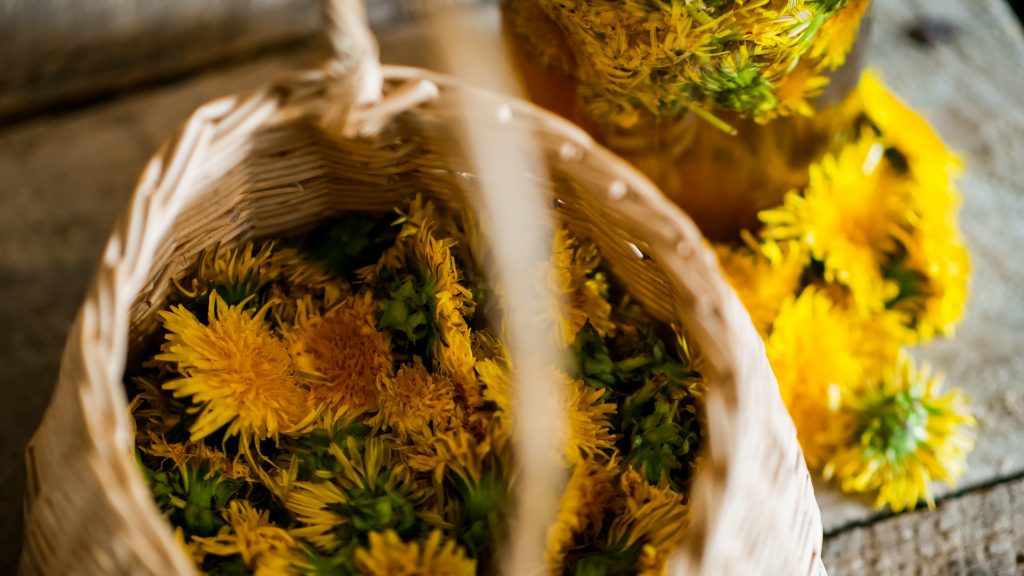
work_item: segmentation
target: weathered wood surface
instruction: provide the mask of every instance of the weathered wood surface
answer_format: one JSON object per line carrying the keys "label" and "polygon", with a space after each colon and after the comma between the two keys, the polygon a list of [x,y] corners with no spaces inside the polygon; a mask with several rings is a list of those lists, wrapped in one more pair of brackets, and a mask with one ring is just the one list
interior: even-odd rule
{"label": "weathered wood surface", "polygon": [[[42,110],[70,101],[79,101],[142,83],[175,77],[202,67],[244,57],[264,49],[307,39],[320,33],[320,0],[92,0],[77,2],[65,0],[0,0],[0,121]],[[369,16],[376,25],[384,25],[401,18],[401,3],[396,0],[370,0]]]}
{"label": "weathered wood surface", "polygon": [[930,575],[969,575],[988,576],[1024,574],[1024,479],[993,486],[941,502],[934,510],[921,510],[880,520],[867,526],[853,528],[826,540],[823,557],[830,576],[890,575],[895,576]]}
{"label": "weathered wood surface", "polygon": [[[23,483],[22,450],[49,399],[66,331],[85,289],[106,236],[149,155],[197,105],[214,97],[256,86],[288,70],[315,65],[327,55],[315,45],[266,55],[250,63],[213,70],[184,80],[54,116],[39,117],[0,129],[0,336],[0,460],[8,465],[0,467],[0,575],[13,572],[21,539],[20,499]],[[870,58],[896,90],[932,120],[949,143],[965,155],[963,228],[975,257],[974,295],[958,340],[933,346],[926,355],[972,395],[982,427],[964,488],[1024,472],[1024,386],[1024,305],[1024,272],[1019,255],[1024,249],[1024,173],[1016,169],[1016,160],[1024,156],[1024,112],[1018,103],[1024,95],[1024,44],[1020,29],[1001,0],[877,0],[876,24]],[[912,525],[949,510],[959,499],[948,500],[935,512],[921,512],[873,523],[876,514],[864,503],[822,489],[820,496],[827,533],[826,555],[835,573],[863,573],[853,567],[883,568],[933,545],[934,532],[918,531]],[[1019,495],[975,512],[972,504],[961,504],[955,522],[970,532],[1011,522],[1022,525]],[[980,533],[947,534],[942,554],[961,559],[931,572],[969,572],[974,558],[996,558],[1001,547],[976,548],[975,543],[989,543]],[[410,44],[408,34],[389,32],[381,40],[386,60],[422,64],[424,51]],[[906,30],[918,27],[924,18],[950,25],[932,26],[932,43],[913,40]],[[893,523],[911,523],[899,545],[886,546]],[[1007,545],[1020,553],[1019,531]],[[989,573],[1001,573],[1005,564],[992,564]],[[982,502],[969,493],[963,502]],[[1020,490],[1020,480],[1005,490]],[[493,26],[493,13],[482,20]],[[842,528],[852,522],[869,526]]]}

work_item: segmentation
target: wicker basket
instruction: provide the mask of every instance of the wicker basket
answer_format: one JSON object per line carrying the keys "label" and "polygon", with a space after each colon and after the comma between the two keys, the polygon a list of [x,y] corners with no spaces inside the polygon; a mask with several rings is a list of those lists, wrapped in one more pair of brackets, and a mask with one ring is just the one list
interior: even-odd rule
{"label": "wicker basket", "polygon": [[[669,564],[671,574],[822,574],[820,516],[793,426],[782,403],[761,342],[739,300],[727,284],[694,224],[633,168],[593,142],[581,129],[532,105],[417,69],[374,66],[361,39],[370,36],[361,20],[341,14],[335,43],[339,57],[326,71],[311,72],[252,93],[224,98],[204,105],[151,160],[106,247],[94,281],[69,335],[54,398],[27,452],[26,537],[21,566],[22,574],[192,574],[195,570],[156,507],[133,458],[133,433],[122,379],[126,365],[139,352],[140,335],[151,329],[173,278],[188,268],[202,249],[216,242],[228,244],[307,229],[324,218],[352,209],[386,210],[420,191],[442,202],[466,202],[462,185],[468,165],[452,127],[467,103],[496,111],[478,122],[522,126],[532,133],[549,168],[547,175],[521,174],[549,188],[559,201],[549,206],[579,234],[596,240],[612,272],[631,294],[663,321],[685,325],[702,352],[708,384],[705,464],[691,491],[692,521],[688,539]],[[361,9],[350,1],[341,3],[358,16]],[[367,106],[382,87],[384,98]],[[647,256],[636,258],[636,246]]]}

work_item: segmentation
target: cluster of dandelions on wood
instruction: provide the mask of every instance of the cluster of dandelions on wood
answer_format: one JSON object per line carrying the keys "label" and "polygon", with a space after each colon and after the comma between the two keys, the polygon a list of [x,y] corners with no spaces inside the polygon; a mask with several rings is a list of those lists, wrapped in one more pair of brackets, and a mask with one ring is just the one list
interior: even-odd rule
{"label": "cluster of dandelions on wood", "polygon": [[[156,502],[200,571],[212,574],[470,574],[492,571],[503,540],[516,467],[511,445],[510,363],[496,319],[501,293],[485,283],[475,225],[468,215],[416,199],[393,214],[350,213],[300,237],[204,251],[161,311],[148,360],[130,371],[127,383],[136,430],[137,455]],[[699,450],[702,381],[680,332],[655,320],[609,281],[595,245],[558,228],[550,261],[538,264],[538,278],[565,299],[551,340],[572,354],[571,371],[552,373],[552,382],[565,387],[567,423],[564,463],[569,475],[557,519],[547,532],[547,559],[552,573],[587,574],[657,573],[685,533],[689,520],[687,495]]]}
{"label": "cluster of dandelions on wood", "polygon": [[969,260],[956,223],[959,197],[953,182],[960,164],[926,122],[894,97],[874,74],[867,73],[841,112],[831,151],[810,167],[807,188],[787,193],[782,205],[760,212],[763,227],[755,234],[746,234],[742,245],[717,245],[719,260],[762,335],[785,402],[796,425],[807,462],[848,492],[875,492],[877,507],[912,508],[921,500],[933,505],[929,482],[943,481],[953,484],[964,471],[966,456],[973,444],[967,430],[975,425],[964,396],[957,388],[943,393],[940,380],[927,366],[918,367],[904,349],[953,332],[963,312],[968,286]]}
{"label": "cluster of dandelions on wood", "polygon": [[758,1],[702,0],[673,1],[631,0],[506,0],[506,18],[511,30],[527,41],[523,44],[543,65],[557,68],[580,81],[579,95],[591,118],[627,129],[637,124],[645,115],[672,116],[688,110],[728,131],[732,129],[715,114],[734,113],[761,121],[788,114],[812,114],[812,102],[829,83],[828,73],[843,65],[855,42],[871,0],[764,0]]}

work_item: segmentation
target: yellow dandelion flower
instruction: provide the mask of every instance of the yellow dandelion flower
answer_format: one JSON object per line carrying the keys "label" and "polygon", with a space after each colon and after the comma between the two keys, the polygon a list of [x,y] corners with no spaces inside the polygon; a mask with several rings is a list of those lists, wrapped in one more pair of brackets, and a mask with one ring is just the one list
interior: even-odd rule
{"label": "yellow dandelion flower", "polygon": [[511,437],[512,423],[512,402],[508,369],[506,360],[487,359],[478,361],[475,367],[479,380],[483,387],[482,394],[484,401],[493,404],[497,409],[491,412],[479,411],[473,415],[473,425],[486,433],[495,447],[499,450],[506,446]]}
{"label": "yellow dandelion flower", "polygon": [[350,287],[345,281],[338,278],[324,262],[312,259],[292,248],[276,248],[267,260],[267,267],[271,272],[275,281],[270,287],[268,294],[278,299],[273,313],[285,322],[293,323],[297,313],[297,302],[307,299],[312,302],[322,302],[325,308],[331,308],[349,294]]}
{"label": "yellow dandelion flower", "polygon": [[815,66],[801,63],[785,76],[778,80],[775,87],[775,97],[778,101],[777,108],[778,113],[782,115],[796,114],[807,117],[813,116],[816,112],[813,101],[820,96],[830,81],[826,76],[821,75]]}
{"label": "yellow dandelion flower", "polygon": [[504,361],[489,359],[478,362],[475,367],[477,374],[483,386],[483,395],[484,399],[496,405],[498,409],[498,413],[504,415],[510,415],[512,410],[508,369]]}
{"label": "yellow dandelion flower", "polygon": [[844,64],[858,37],[862,21],[870,5],[870,0],[849,0],[844,7],[840,9],[822,25],[815,37],[809,49],[808,56],[817,62],[817,69],[835,69]]}
{"label": "yellow dandelion flower", "polygon": [[363,280],[372,285],[379,283],[387,276],[397,274],[403,281],[390,289],[391,301],[383,309],[381,325],[394,330],[404,330],[412,340],[425,336],[429,338],[431,353],[435,368],[448,375],[458,388],[462,398],[470,406],[479,405],[480,391],[473,369],[475,363],[470,329],[465,319],[476,311],[471,291],[462,284],[462,274],[452,251],[456,241],[451,238],[439,238],[438,233],[442,228],[435,206],[418,196],[398,221],[401,226],[395,245],[385,251],[377,265],[360,271]]}
{"label": "yellow dandelion flower", "polygon": [[[788,243],[781,247],[769,240],[764,249],[757,251],[750,247],[734,247],[726,245],[716,245],[715,249],[721,268],[750,315],[755,326],[762,335],[766,335],[784,300],[795,294],[799,288],[805,260],[795,243]],[[771,257],[765,255],[770,252]]]}
{"label": "yellow dandelion flower", "polygon": [[865,135],[858,142],[843,147],[837,156],[826,155],[820,164],[811,165],[809,186],[803,195],[793,192],[787,194],[782,207],[760,212],[760,218],[766,224],[762,236],[780,242],[794,240],[807,246],[812,256],[824,263],[826,281],[840,283],[848,287],[860,312],[879,309],[896,295],[897,286],[882,275],[883,264],[898,247],[897,239],[911,222],[908,195],[883,161],[885,147],[877,138]]}
{"label": "yellow dandelion flower", "polygon": [[881,133],[881,137],[906,172],[904,178],[908,184],[914,214],[912,229],[901,237],[907,252],[905,266],[910,272],[921,276],[915,294],[900,301],[896,307],[911,313],[913,325],[923,341],[940,334],[951,334],[962,315],[967,295],[970,268],[969,257],[957,225],[957,213],[961,200],[954,182],[962,167],[960,159],[948,149],[928,122],[892,94],[876,74],[866,71],[856,91],[866,115]]}
{"label": "yellow dandelion flower", "polygon": [[606,458],[615,447],[616,434],[612,431],[611,416],[615,414],[617,408],[615,404],[602,401],[604,391],[587,385],[584,381],[562,375],[561,379],[567,385],[567,417],[569,433],[565,448],[567,457],[570,463],[578,465],[585,461],[601,457]]}
{"label": "yellow dandelion flower", "polygon": [[156,360],[171,364],[181,376],[163,385],[178,398],[189,397],[199,415],[189,429],[192,441],[199,440],[226,426],[226,437],[240,436],[245,448],[252,442],[270,438],[276,441],[281,433],[298,431],[310,416],[306,403],[308,394],[295,375],[286,346],[267,328],[264,317],[270,305],[257,310],[245,308],[245,301],[236,306],[228,304],[214,291],[209,299],[208,324],[203,324],[182,305],[159,313],[166,330],[166,341]]}
{"label": "yellow dandelion flower", "polygon": [[328,306],[336,302],[346,286],[328,267],[324,262],[312,259],[294,248],[280,247],[275,249],[267,260],[267,264],[274,272],[274,276],[280,279],[284,285],[308,289],[317,287],[327,291],[326,300]]}
{"label": "yellow dandelion flower", "polygon": [[439,374],[430,374],[417,356],[412,364],[402,365],[394,377],[380,379],[378,383],[380,395],[379,412],[375,423],[385,425],[398,434],[399,438],[406,438],[413,434],[420,433],[432,424],[441,429],[449,428],[461,419],[460,411],[454,400],[454,386],[446,376]]}
{"label": "yellow dandelion flower", "polygon": [[325,552],[332,552],[345,536],[358,536],[374,530],[394,529],[402,533],[414,528],[418,517],[433,518],[432,514],[425,517],[417,512],[417,506],[426,500],[427,495],[417,482],[406,465],[400,462],[389,440],[378,437],[365,438],[362,450],[354,438],[348,437],[344,451],[338,452],[342,470],[330,481],[312,482],[300,481],[291,485],[285,505],[301,526],[292,529],[293,536],[303,539]]}
{"label": "yellow dandelion flower", "polygon": [[865,317],[857,317],[850,328],[855,334],[855,353],[862,368],[864,379],[868,380],[880,377],[897,362],[902,346],[915,343],[918,339],[915,331],[909,327],[907,314],[899,310],[882,310]]}
{"label": "yellow dandelion flower", "polygon": [[224,518],[227,524],[216,536],[195,539],[205,553],[220,556],[240,555],[246,567],[256,574],[270,575],[288,573],[281,570],[281,562],[284,557],[297,557],[298,545],[294,537],[286,530],[271,523],[268,512],[255,509],[249,502],[237,499],[230,502],[229,506],[224,512]]}
{"label": "yellow dandelion flower", "polygon": [[953,179],[961,169],[962,164],[959,158],[947,148],[939,136],[926,120],[897,98],[885,85],[879,75],[872,71],[867,71],[862,75],[855,93],[862,104],[864,112],[881,133],[886,143],[900,152],[907,160],[907,167],[915,178],[935,177],[948,181]]}
{"label": "yellow dandelion flower", "polygon": [[468,485],[478,484],[483,476],[486,460],[492,453],[492,442],[490,434],[480,440],[464,428],[455,428],[447,431],[428,431],[424,434],[414,437],[414,444],[403,448],[408,466],[417,472],[432,473],[436,483],[440,484],[446,472],[451,472],[464,483]]}
{"label": "yellow dandelion flower", "polygon": [[556,521],[548,528],[547,537],[546,559],[553,572],[559,571],[568,550],[582,539],[592,539],[601,532],[605,514],[616,492],[616,482],[620,461],[613,459],[602,465],[591,461],[584,461],[573,467],[572,473],[562,495]]}
{"label": "yellow dandelion flower", "polygon": [[395,531],[377,532],[369,534],[369,547],[357,549],[355,553],[355,562],[361,573],[371,576],[470,576],[476,574],[476,560],[467,557],[466,552],[453,541],[445,539],[440,531],[434,529],[424,542],[404,542]]}
{"label": "yellow dandelion flower", "polygon": [[943,481],[952,486],[965,470],[966,457],[974,443],[966,431],[976,425],[967,408],[967,400],[958,388],[941,395],[941,378],[932,375],[927,365],[919,370],[907,356],[874,389],[850,399],[849,409],[859,426],[853,440],[834,454],[823,469],[825,478],[837,478],[843,491],[864,492],[877,490],[876,507],[888,505],[896,511],[914,507],[923,498],[931,508],[935,504],[929,488],[929,482]]}
{"label": "yellow dandelion flower", "polygon": [[392,376],[394,371],[389,334],[377,330],[376,307],[369,291],[348,297],[322,315],[315,311],[308,300],[299,301],[295,326],[284,335],[298,375],[310,386],[309,407],[324,407],[332,411],[342,407],[354,409],[372,409],[378,406],[378,380]]}
{"label": "yellow dandelion flower", "polygon": [[468,406],[478,406],[481,392],[474,373],[475,360],[472,350],[471,332],[453,299],[439,296],[437,303],[440,336],[434,347],[436,351],[434,356],[440,358],[440,371],[450,377],[459,387],[461,394]]}
{"label": "yellow dandelion flower", "polygon": [[689,527],[690,513],[683,496],[666,486],[655,486],[646,481],[640,473],[630,468],[620,476],[620,490],[625,495],[624,510],[612,523],[609,534],[611,543],[618,547],[628,547],[641,543],[643,551],[638,569],[642,574],[662,574],[668,556],[682,541]]}
{"label": "yellow dandelion flower", "polygon": [[822,464],[830,453],[835,442],[842,440],[847,435],[846,422],[837,417],[841,392],[860,385],[864,377],[863,369],[854,352],[857,345],[855,327],[847,313],[837,307],[821,292],[809,287],[798,297],[785,300],[766,343],[767,354],[778,382],[781,396],[796,426],[800,443],[809,466],[814,468]]}
{"label": "yellow dandelion flower", "polygon": [[962,318],[968,295],[970,272],[970,261],[969,254],[961,239],[955,224],[948,221],[923,220],[914,231],[914,238],[909,248],[908,265],[910,269],[919,271],[924,278],[920,298],[913,298],[897,305],[909,308],[915,321],[914,327],[920,338],[926,340],[938,335],[951,335]]}
{"label": "yellow dandelion flower", "polygon": [[[602,401],[603,391],[589,386],[585,382],[556,371],[551,377],[563,386],[567,417],[565,452],[568,462],[575,464],[602,456],[607,457],[615,448],[616,435],[612,432],[611,416],[616,412],[616,405]],[[492,360],[485,360],[477,363],[476,370],[484,387],[483,398],[498,407],[491,417],[492,426],[487,429],[489,440],[498,448],[505,446],[511,434],[513,408],[510,393],[509,370],[505,364]]]}
{"label": "yellow dandelion flower", "polygon": [[472,335],[472,351],[475,357],[478,361],[487,360],[506,359],[507,355],[502,341],[497,335],[487,328],[473,330]]}
{"label": "yellow dandelion flower", "polygon": [[558,295],[568,308],[561,322],[564,342],[571,343],[582,326],[589,322],[602,337],[615,334],[616,325],[610,318],[612,308],[607,299],[608,283],[603,274],[597,271],[601,256],[594,242],[577,240],[564,225],[558,227],[555,232],[554,249],[551,274],[548,284],[554,293]]}
{"label": "yellow dandelion flower", "polygon": [[256,294],[273,279],[273,274],[268,265],[273,249],[273,242],[261,243],[258,251],[253,253],[255,246],[251,241],[240,247],[231,247],[215,246],[201,252],[195,267],[195,273],[186,280],[174,280],[175,286],[180,293],[189,298],[197,298],[215,289],[228,304],[237,304]]}

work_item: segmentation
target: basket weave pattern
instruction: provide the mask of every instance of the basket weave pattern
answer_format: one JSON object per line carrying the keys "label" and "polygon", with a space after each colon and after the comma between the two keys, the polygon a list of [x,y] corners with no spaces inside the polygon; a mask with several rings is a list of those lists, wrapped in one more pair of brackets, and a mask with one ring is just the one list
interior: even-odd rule
{"label": "basket weave pattern", "polygon": [[523,174],[553,191],[558,201],[548,206],[580,236],[593,238],[616,279],[658,319],[685,327],[700,350],[703,372],[708,378],[705,462],[691,492],[692,522],[688,539],[669,564],[670,574],[822,574],[820,516],[794,429],[781,400],[761,342],[739,300],[726,283],[695,225],[635,170],[593,142],[582,130],[539,108],[416,69],[384,67],[384,102],[411,93],[437,95],[415,106],[399,106],[368,118],[383,127],[375,136],[348,138],[321,122],[345,107],[327,72],[311,72],[246,95],[224,98],[204,105],[150,161],[127,208],[108,241],[94,281],[69,335],[54,399],[27,451],[26,536],[21,568],[23,574],[192,574],[195,570],[156,507],[134,460],[133,431],[122,380],[126,364],[138,356],[143,335],[150,332],[173,279],[193,264],[200,250],[217,242],[227,245],[309,229],[325,218],[350,210],[388,211],[419,192],[442,203],[463,205],[471,193],[469,163],[459,149],[453,127],[457,104],[468,98],[503,112],[479,121],[528,125],[549,165],[550,175]]}

